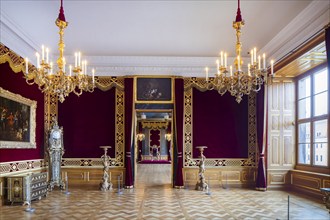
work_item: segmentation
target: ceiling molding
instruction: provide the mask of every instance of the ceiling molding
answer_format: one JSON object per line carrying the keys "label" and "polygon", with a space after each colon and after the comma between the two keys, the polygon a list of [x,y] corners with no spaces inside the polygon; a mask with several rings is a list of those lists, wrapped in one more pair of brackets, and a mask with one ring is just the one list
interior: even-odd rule
{"label": "ceiling molding", "polygon": [[325,25],[329,23],[329,18],[330,10],[328,1],[313,1],[297,16],[284,28],[265,46],[261,50],[261,52],[268,51],[270,57],[275,60],[279,60],[286,55],[291,52],[297,47],[302,44],[322,29]]}

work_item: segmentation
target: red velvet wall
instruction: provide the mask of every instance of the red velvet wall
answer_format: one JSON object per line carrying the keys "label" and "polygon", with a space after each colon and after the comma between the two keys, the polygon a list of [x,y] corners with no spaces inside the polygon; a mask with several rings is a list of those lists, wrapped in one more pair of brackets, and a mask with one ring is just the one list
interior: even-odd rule
{"label": "red velvet wall", "polygon": [[98,89],[95,89],[94,93],[85,92],[79,97],[74,94],[70,94],[63,103],[59,103],[58,110],[58,118],[59,126],[63,126],[64,134],[64,145],[65,151],[64,158],[99,158],[105,152],[98,147],[103,146],[112,146],[112,148],[108,150],[108,155],[115,158],[115,108],[116,104],[115,95],[115,87],[105,92]]}
{"label": "red velvet wall", "polygon": [[18,94],[26,98],[37,101],[36,118],[36,141],[37,149],[0,149],[0,162],[4,162],[24,160],[43,159],[44,157],[43,142],[44,144],[44,94],[40,92],[40,91],[36,85],[29,86],[23,77],[23,72],[14,73],[11,69],[8,63],[3,63],[5,64],[0,64],[0,87],[13,93]]}
{"label": "red velvet wall", "polygon": [[216,91],[211,91],[201,92],[194,88],[193,93],[193,157],[196,158],[200,155],[199,151],[194,147],[199,146],[205,146],[209,147],[205,150],[204,155],[209,158],[246,158],[248,155],[248,97],[244,96],[242,101],[238,104],[233,96],[227,93],[222,96]]}

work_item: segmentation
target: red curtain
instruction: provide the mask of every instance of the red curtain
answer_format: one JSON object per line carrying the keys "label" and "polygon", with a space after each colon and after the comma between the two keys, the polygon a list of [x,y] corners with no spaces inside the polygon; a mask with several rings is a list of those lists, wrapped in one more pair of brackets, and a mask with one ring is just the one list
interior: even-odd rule
{"label": "red curtain", "polygon": [[262,89],[257,93],[256,112],[256,117],[257,123],[256,121],[257,131],[257,142],[259,153],[258,167],[257,172],[256,185],[256,189],[258,190],[265,191],[267,188],[266,174],[265,163],[265,156],[267,141],[267,128],[266,124],[267,120],[266,121],[267,115],[267,100],[267,87],[262,85]]}
{"label": "red curtain", "polygon": [[125,89],[125,169],[126,167],[125,176],[125,187],[128,188],[132,188],[134,184],[133,174],[131,152],[135,152],[132,150],[133,148],[134,141],[133,136],[133,128],[134,130],[133,121],[133,78],[125,78],[125,83],[124,81]]}
{"label": "red curtain", "polygon": [[44,148],[43,150],[44,142],[44,94],[39,90],[37,85],[28,85],[23,77],[23,72],[14,73],[7,62],[0,65],[0,87],[13,93],[18,94],[24,97],[32,100],[37,101],[36,118],[36,149],[0,149],[0,162],[4,162],[24,160],[40,159],[44,159]]}
{"label": "red curtain", "polygon": [[184,120],[183,122],[184,109],[183,104],[184,106],[184,88],[183,79],[175,79],[175,105],[174,110],[175,108],[174,115],[174,129],[175,131],[173,133],[175,137],[174,138],[174,186],[177,187],[183,187],[184,183],[183,182],[183,176],[182,172],[183,166],[183,130]]}

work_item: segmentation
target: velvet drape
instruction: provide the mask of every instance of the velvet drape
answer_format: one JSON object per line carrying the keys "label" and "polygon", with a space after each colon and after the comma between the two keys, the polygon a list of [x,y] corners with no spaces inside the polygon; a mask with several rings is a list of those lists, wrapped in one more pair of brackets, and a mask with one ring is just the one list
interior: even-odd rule
{"label": "velvet drape", "polygon": [[134,143],[133,132],[134,127],[133,118],[133,78],[125,78],[124,87],[125,85],[125,139],[125,169],[126,167],[125,176],[125,187],[128,188],[132,188],[134,184],[133,174],[132,163],[132,151]]}
{"label": "velvet drape", "polygon": [[183,128],[184,120],[183,122],[184,108],[183,109],[184,101],[184,88],[183,79],[175,79],[175,95],[174,120],[174,132],[173,130],[174,138],[173,137],[174,142],[174,186],[179,188],[183,187],[184,183],[183,182],[183,176],[182,172],[183,166]]}
{"label": "velvet drape", "polygon": [[257,172],[256,185],[256,189],[258,190],[265,191],[267,188],[266,176],[265,163],[265,156],[267,139],[266,138],[267,128],[266,124],[267,112],[267,88],[265,84],[257,94],[256,107],[256,113],[257,139],[257,143],[259,154],[258,167]]}

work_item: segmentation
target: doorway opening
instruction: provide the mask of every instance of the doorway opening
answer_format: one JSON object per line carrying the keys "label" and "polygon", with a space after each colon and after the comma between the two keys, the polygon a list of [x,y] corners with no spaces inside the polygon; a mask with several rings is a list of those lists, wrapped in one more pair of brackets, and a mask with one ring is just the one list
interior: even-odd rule
{"label": "doorway opening", "polygon": [[168,185],[168,186],[172,186],[173,182],[173,142],[173,133],[172,135],[173,127],[173,115],[172,110],[156,110],[136,110],[135,118],[136,126],[135,132],[134,163],[134,173],[135,185],[136,187]]}

